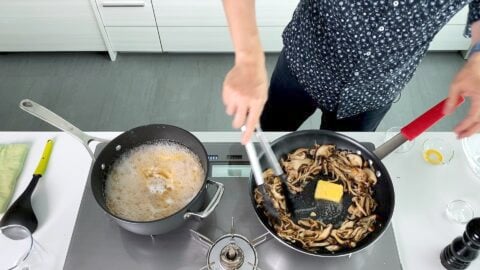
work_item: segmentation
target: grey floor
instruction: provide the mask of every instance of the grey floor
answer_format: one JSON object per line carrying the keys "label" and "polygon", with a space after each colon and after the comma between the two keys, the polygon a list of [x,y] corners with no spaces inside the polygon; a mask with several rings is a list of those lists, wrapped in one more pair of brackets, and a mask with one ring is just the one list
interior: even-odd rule
{"label": "grey floor", "polygon": [[[17,105],[21,99],[29,98],[51,109],[84,130],[99,131],[119,131],[150,123],[164,123],[173,124],[194,131],[231,131],[231,119],[225,115],[221,97],[221,87],[224,76],[232,64],[232,54],[120,54],[116,62],[110,62],[104,53],[14,53],[0,55],[0,131],[55,130],[55,129],[20,110]],[[415,76],[403,92],[402,97],[392,108],[379,127],[379,131],[405,124],[447,95],[449,84],[457,71],[463,66],[465,60],[457,53],[430,53],[423,61]],[[453,115],[440,122],[431,130],[449,131],[465,116],[468,106],[465,105]],[[302,125],[301,129],[318,128],[321,114],[317,112]],[[277,59],[277,54],[269,54],[267,58],[268,69],[270,74]]]}

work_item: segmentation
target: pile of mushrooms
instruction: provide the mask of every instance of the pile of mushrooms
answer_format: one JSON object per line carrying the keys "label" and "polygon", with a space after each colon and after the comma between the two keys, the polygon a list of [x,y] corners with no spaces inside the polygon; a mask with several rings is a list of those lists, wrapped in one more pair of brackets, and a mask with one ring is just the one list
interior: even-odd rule
{"label": "pile of mushrooms", "polygon": [[[316,145],[311,148],[300,148],[289,154],[286,160],[281,160],[282,167],[286,173],[289,192],[294,194],[301,193],[307,184],[311,181],[320,179],[343,184],[344,191],[352,195],[352,202],[348,209],[349,214],[342,224],[336,228],[331,224],[327,224],[311,218],[299,220],[295,223],[291,218],[291,214],[287,212],[285,198],[282,192],[281,180],[274,173],[270,168],[263,172],[266,189],[272,199],[273,204],[280,214],[280,222],[274,222],[270,220],[279,237],[293,243],[300,243],[305,250],[316,251],[323,248],[333,253],[344,248],[353,248],[370,233],[374,231],[377,217],[374,213],[378,204],[373,197],[373,187],[377,182],[377,178],[371,165],[358,154],[336,149],[335,145]],[[263,197],[259,191],[255,190],[254,197],[258,207],[263,207]]]}

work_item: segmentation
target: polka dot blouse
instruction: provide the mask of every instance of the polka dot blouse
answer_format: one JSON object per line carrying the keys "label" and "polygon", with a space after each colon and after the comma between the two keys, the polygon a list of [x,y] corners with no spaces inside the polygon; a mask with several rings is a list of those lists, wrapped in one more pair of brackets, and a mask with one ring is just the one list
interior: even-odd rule
{"label": "polka dot blouse", "polygon": [[284,51],[290,69],[307,92],[317,101],[319,108],[337,112],[337,117],[342,118],[383,107],[393,101],[411,78],[434,36],[460,10],[469,3],[469,15],[465,34],[470,35],[471,24],[480,19],[480,0],[374,0],[370,1],[336,0],[301,0],[294,13],[293,18],[283,33]]}

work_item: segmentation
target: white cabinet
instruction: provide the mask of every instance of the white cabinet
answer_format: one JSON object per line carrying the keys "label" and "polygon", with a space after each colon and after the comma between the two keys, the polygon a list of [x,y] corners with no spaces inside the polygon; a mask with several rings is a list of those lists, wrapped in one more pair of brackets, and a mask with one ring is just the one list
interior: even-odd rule
{"label": "white cabinet", "polygon": [[105,51],[106,47],[103,40],[95,18],[93,10],[88,0],[2,0],[0,3],[0,51]]}
{"label": "white cabinet", "polygon": [[264,50],[267,52],[280,52],[283,47],[282,35],[284,28],[285,27],[261,27],[259,30],[261,42]]}
{"label": "white cabinet", "polygon": [[159,27],[158,31],[159,31],[162,41],[163,50],[167,52],[229,52],[233,51],[232,45],[227,27]]}
{"label": "white cabinet", "polygon": [[158,26],[187,27],[212,26],[226,26],[227,22],[223,10],[222,0],[152,0],[156,17],[157,19]]}
{"label": "white cabinet", "polygon": [[470,39],[463,36],[465,25],[446,25],[435,37],[430,45],[429,50],[432,51],[450,51],[468,50],[471,43]]}
{"label": "white cabinet", "polygon": [[129,52],[161,52],[162,50],[151,0],[94,0],[99,11],[102,22],[108,37],[108,43],[114,52],[120,51]]}
{"label": "white cabinet", "polygon": [[134,26],[139,27],[144,26],[157,27],[151,2],[147,0],[98,0],[99,9],[103,22],[104,26],[115,27],[120,27],[125,26],[132,27]]}
{"label": "white cabinet", "polygon": [[[233,50],[227,23],[223,9],[222,0],[0,0],[0,51],[108,51],[114,59],[116,51],[157,52],[232,52]],[[268,52],[279,52],[283,46],[281,35],[284,28],[290,20],[299,0],[256,0],[256,16],[263,47]],[[468,11],[466,7],[450,21],[438,34],[430,46],[430,50],[467,50],[470,43],[469,39],[462,37]]]}
{"label": "white cabinet", "polygon": [[[228,30],[228,26],[223,8],[222,1],[218,0],[152,0],[162,45],[164,51],[179,52],[233,52],[232,42]],[[257,23],[264,50],[268,52],[276,52],[280,51],[283,45],[281,35],[284,28],[290,20],[294,10],[299,0],[256,0],[256,7]]]}
{"label": "white cabinet", "polygon": [[[167,52],[233,52],[232,43],[228,32],[228,28],[221,0],[152,0],[155,15],[163,48]],[[256,0],[256,8],[257,22],[263,47],[268,52],[279,52],[283,46],[281,33],[290,20],[299,0]],[[468,50],[470,43],[469,39],[463,37],[463,33],[469,8],[465,8],[450,21],[437,35],[431,44],[429,50]]]}
{"label": "white cabinet", "polygon": [[115,51],[146,52],[161,52],[162,48],[158,36],[157,27],[106,27],[106,30],[113,49]]}
{"label": "white cabinet", "polygon": [[430,51],[461,51],[459,50],[466,51],[469,49],[471,42],[469,38],[465,38],[463,34],[464,32],[468,14],[468,8],[464,8],[457,14],[453,17],[447,25],[443,27],[441,31],[436,35],[429,48]]}
{"label": "white cabinet", "polygon": [[466,7],[463,9],[458,13],[450,20],[449,24],[460,25],[465,25],[467,20],[468,12],[468,7]]}
{"label": "white cabinet", "polygon": [[[212,26],[227,26],[226,18],[224,13],[222,1],[220,0],[153,0],[153,5],[157,20],[158,26],[170,26],[174,27],[185,26],[189,27]],[[288,23],[299,0],[256,0],[256,11],[257,23],[259,27],[268,26],[284,26]]]}
{"label": "white cabinet", "polygon": [[[159,27],[159,32],[161,37],[163,50],[167,52],[233,52],[232,42],[230,38],[228,27]],[[282,48],[281,34],[283,30],[283,27],[260,27],[259,30],[262,43],[264,50],[268,52],[279,52]]]}

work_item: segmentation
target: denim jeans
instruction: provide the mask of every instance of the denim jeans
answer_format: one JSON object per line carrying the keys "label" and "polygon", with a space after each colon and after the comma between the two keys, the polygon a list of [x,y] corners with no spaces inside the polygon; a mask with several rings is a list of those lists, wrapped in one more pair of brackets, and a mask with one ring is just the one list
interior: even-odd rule
{"label": "denim jeans", "polygon": [[360,114],[345,118],[337,119],[335,110],[333,112],[320,109],[317,104],[298,82],[294,75],[292,75],[288,67],[283,51],[279,57],[271,79],[269,91],[269,96],[260,120],[262,129],[266,131],[294,131],[298,129],[304,121],[314,113],[318,109],[322,110],[322,116],[320,129],[324,129],[336,131],[375,131],[381,121],[392,105],[389,104],[379,109],[365,112]]}

